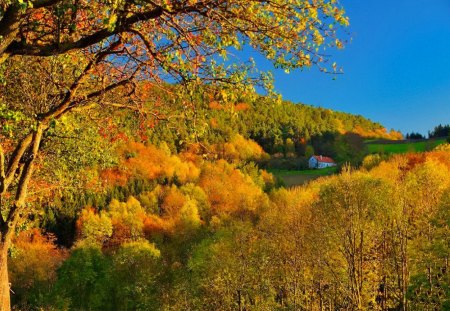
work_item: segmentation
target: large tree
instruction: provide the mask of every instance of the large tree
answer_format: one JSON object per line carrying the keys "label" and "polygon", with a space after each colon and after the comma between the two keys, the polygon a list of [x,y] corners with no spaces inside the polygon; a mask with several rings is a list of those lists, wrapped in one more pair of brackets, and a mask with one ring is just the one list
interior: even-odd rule
{"label": "large tree", "polygon": [[48,56],[91,47],[101,43],[106,39],[120,35],[127,47],[122,56],[144,62],[150,70],[149,75],[156,79],[164,71],[156,71],[161,68],[185,77],[204,76],[212,71],[210,64],[217,53],[227,55],[227,48],[232,46],[238,48],[247,43],[281,66],[288,68],[308,66],[321,63],[326,59],[320,52],[318,48],[324,45],[342,46],[342,42],[336,38],[336,25],[347,25],[348,21],[337,0],[274,0],[270,1],[252,0],[245,1],[233,0],[138,0],[134,1],[38,0],[2,0],[0,6],[0,53],[2,61],[13,55]]}
{"label": "large tree", "polygon": [[[249,91],[255,83],[268,81],[267,76],[255,74],[252,63],[236,62],[226,67],[226,58],[245,45],[250,46],[285,70],[314,66],[324,70],[329,57],[322,53],[326,47],[341,47],[344,43],[337,38],[337,31],[349,23],[337,0],[202,0],[137,0],[133,1],[41,0],[0,0],[0,77],[2,81],[0,119],[2,130],[0,138],[0,310],[10,310],[7,264],[8,248],[18,223],[32,212],[26,195],[35,170],[41,166],[36,163],[43,160],[40,155],[46,138],[55,121],[70,113],[83,113],[94,104],[105,104],[105,96],[112,90],[124,92],[132,90],[133,82],[146,80],[152,83],[201,83],[233,85],[235,90],[243,86],[243,91]],[[111,107],[140,109],[136,102],[126,100],[120,102],[108,101]],[[232,98],[236,92],[217,92],[220,99]]]}

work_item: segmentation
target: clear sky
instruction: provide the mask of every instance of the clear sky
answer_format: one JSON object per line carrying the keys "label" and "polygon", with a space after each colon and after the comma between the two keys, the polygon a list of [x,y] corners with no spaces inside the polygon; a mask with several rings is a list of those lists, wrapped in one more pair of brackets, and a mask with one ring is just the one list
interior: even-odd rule
{"label": "clear sky", "polygon": [[[349,30],[352,40],[344,50],[333,52],[333,57],[344,69],[345,73],[334,80],[332,76],[321,73],[314,69],[294,72],[287,74],[278,70],[274,71],[276,91],[283,95],[284,99],[362,115],[381,123],[389,129],[393,128],[405,132],[417,131],[425,134],[436,125],[450,123],[450,0],[340,0],[350,18],[350,26]],[[256,56],[257,65],[266,69],[272,69],[268,63]]]}

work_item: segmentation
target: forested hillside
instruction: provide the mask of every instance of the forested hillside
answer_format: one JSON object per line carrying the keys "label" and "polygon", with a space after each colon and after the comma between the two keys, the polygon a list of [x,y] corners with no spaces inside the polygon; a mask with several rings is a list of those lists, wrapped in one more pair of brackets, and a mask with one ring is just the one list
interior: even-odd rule
{"label": "forested hillside", "polygon": [[[164,141],[174,150],[181,150],[184,143],[188,142],[194,138],[207,144],[227,141],[237,134],[256,141],[269,154],[294,152],[304,156],[306,146],[315,143],[323,146],[328,137],[334,138],[348,134],[354,134],[364,139],[402,139],[402,134],[393,130],[388,131],[385,127],[362,116],[301,104],[296,104],[268,96],[264,97],[251,94],[244,96],[237,95],[226,103],[220,103],[211,95],[211,91],[200,90],[196,96],[192,96],[181,100],[174,106],[172,101],[168,105],[164,95],[159,92],[160,104],[169,106],[164,110],[167,120],[158,123],[151,135],[152,142]],[[181,110],[184,116],[183,123],[179,124],[179,119]]]}
{"label": "forested hillside", "polygon": [[386,161],[375,155],[369,156],[360,170],[346,169],[338,175],[317,180],[304,187],[291,189],[277,188],[272,175],[260,169],[252,162],[265,156],[263,150],[253,142],[239,138],[228,143],[220,159],[207,159],[194,146],[189,150],[174,154],[167,148],[132,142],[120,143],[117,152],[117,164],[90,172],[89,192],[67,192],[58,200],[40,200],[44,210],[40,217],[29,220],[27,227],[39,227],[21,232],[14,240],[11,256],[11,278],[14,304],[24,310],[28,308],[100,310],[269,310],[372,309],[383,310],[399,308],[406,305],[415,310],[430,307],[444,310],[449,303],[446,291],[449,277],[447,268],[450,177],[449,146],[445,145],[433,152],[395,156]]}

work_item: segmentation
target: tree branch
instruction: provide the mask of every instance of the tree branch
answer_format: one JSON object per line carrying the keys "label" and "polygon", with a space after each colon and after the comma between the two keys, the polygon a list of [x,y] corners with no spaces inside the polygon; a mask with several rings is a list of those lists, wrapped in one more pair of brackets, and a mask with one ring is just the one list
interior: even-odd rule
{"label": "tree branch", "polygon": [[85,48],[100,42],[105,39],[114,35],[127,31],[130,26],[138,22],[158,18],[163,14],[163,10],[159,6],[153,10],[134,14],[134,15],[123,20],[122,24],[117,26],[115,29],[104,28],[92,34],[86,36],[74,42],[65,42],[46,45],[27,44],[22,42],[12,42],[5,51],[11,55],[21,55],[44,56],[50,56],[67,52],[71,50],[76,50]]}
{"label": "tree branch", "polygon": [[56,4],[60,2],[62,2],[62,0],[38,0],[34,1],[31,1],[33,5],[33,8],[39,8],[51,6]]}
{"label": "tree branch", "polygon": [[34,162],[38,154],[42,138],[43,133],[46,129],[46,125],[42,124],[38,124],[36,131],[32,135],[32,143],[30,152],[29,157],[24,165],[24,168],[20,178],[16,195],[14,203],[10,210],[6,219],[7,226],[3,226],[2,231],[2,236],[3,242],[9,242],[13,234],[14,234],[16,225],[20,218],[22,211],[26,204],[25,199],[26,199],[29,182],[32,176],[34,168]]}
{"label": "tree branch", "polygon": [[5,157],[3,148],[0,144],[0,180],[3,181],[5,177]]}
{"label": "tree branch", "polygon": [[63,114],[68,109],[71,104],[76,93],[81,84],[82,80],[95,68],[95,66],[111,53],[118,45],[120,45],[121,40],[120,39],[110,45],[107,50],[98,53],[86,66],[83,71],[75,80],[69,88],[69,89],[61,103],[53,109],[44,114],[37,117],[42,121],[40,122],[46,123],[50,121],[51,119],[56,118]]}
{"label": "tree branch", "polygon": [[27,149],[31,143],[34,135],[30,133],[24,138],[20,141],[13,153],[11,158],[7,169],[5,173],[5,177],[3,180],[1,185],[0,194],[4,194],[12,182],[14,178],[15,173],[19,165],[20,161]]}

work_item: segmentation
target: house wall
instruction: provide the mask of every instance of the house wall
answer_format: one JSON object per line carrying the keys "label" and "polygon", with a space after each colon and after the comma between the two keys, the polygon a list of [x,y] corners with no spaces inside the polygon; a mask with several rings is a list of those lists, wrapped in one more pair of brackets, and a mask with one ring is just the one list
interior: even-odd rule
{"label": "house wall", "polygon": [[335,164],[333,163],[319,162],[318,167],[319,168],[325,168],[335,166]]}
{"label": "house wall", "polygon": [[309,168],[316,168],[320,169],[330,167],[336,166],[336,164],[335,163],[321,162],[316,159],[317,158],[311,157],[308,162],[309,164]]}
{"label": "house wall", "polygon": [[319,167],[317,165],[317,160],[313,157],[312,156],[309,160],[309,168],[315,168]]}

